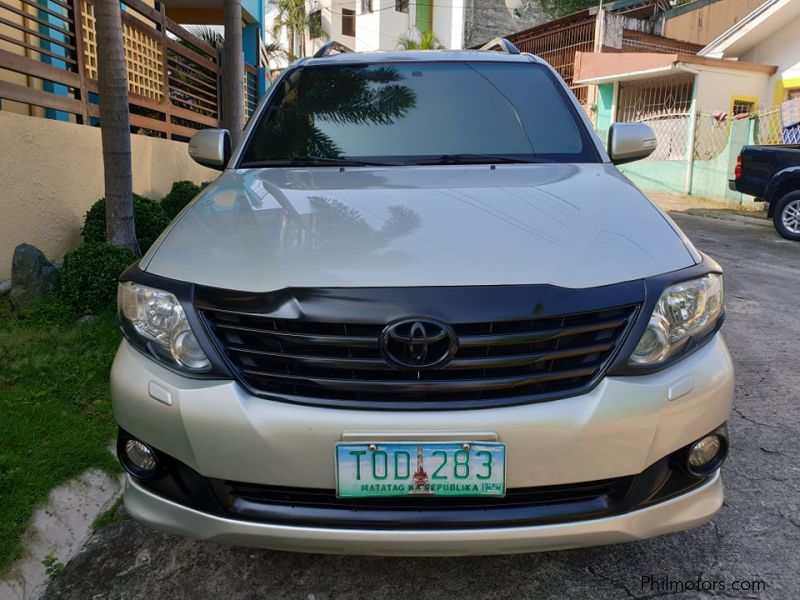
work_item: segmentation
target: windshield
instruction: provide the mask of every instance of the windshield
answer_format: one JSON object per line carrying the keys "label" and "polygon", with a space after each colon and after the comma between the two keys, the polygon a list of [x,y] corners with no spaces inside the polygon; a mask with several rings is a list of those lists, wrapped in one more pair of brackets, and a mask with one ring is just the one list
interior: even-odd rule
{"label": "windshield", "polygon": [[391,164],[444,164],[488,162],[600,162],[600,156],[565,92],[546,68],[533,63],[480,62],[416,62],[399,64],[310,66],[296,69],[283,78],[257,124],[242,157],[240,167],[292,165]]}

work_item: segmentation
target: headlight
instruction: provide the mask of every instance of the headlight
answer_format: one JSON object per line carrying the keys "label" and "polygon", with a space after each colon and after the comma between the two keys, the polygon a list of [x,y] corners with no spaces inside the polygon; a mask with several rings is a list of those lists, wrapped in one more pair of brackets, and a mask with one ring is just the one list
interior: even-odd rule
{"label": "headlight", "polygon": [[118,315],[123,331],[128,339],[139,348],[145,350],[170,366],[188,371],[201,372],[209,370],[211,363],[202,350],[191,328],[180,303],[172,293],[131,282],[120,283],[118,290]]}
{"label": "headlight", "polygon": [[710,274],[701,278],[673,285],[664,290],[655,306],[646,329],[629,359],[629,364],[636,366],[651,366],[665,361],[686,345],[693,338],[699,340],[715,328],[724,308],[724,297],[722,276],[718,274]]}

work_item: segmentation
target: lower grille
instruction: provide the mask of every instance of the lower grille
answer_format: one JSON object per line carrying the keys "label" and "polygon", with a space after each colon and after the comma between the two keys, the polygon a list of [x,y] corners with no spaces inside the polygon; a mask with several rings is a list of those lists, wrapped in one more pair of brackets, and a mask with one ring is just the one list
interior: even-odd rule
{"label": "lower grille", "polygon": [[334,401],[389,403],[393,405],[453,402],[491,405],[496,400],[529,401],[579,393],[601,376],[610,358],[621,343],[636,310],[635,305],[537,319],[451,324],[458,338],[458,348],[452,360],[441,368],[428,370],[396,369],[380,354],[379,337],[387,323],[321,322],[299,319],[282,319],[219,308],[201,308],[201,313],[242,381],[254,393],[313,403],[315,399]]}
{"label": "lower grille", "polygon": [[422,527],[429,529],[439,528],[531,525],[602,517],[614,512],[628,493],[635,478],[631,476],[593,482],[546,487],[509,489],[504,498],[470,497],[454,497],[337,499],[334,490],[289,488],[232,482],[217,481],[211,484],[217,499],[227,514],[250,520],[261,520],[272,523],[296,523],[302,516],[303,524],[345,527],[363,527],[396,529]]}

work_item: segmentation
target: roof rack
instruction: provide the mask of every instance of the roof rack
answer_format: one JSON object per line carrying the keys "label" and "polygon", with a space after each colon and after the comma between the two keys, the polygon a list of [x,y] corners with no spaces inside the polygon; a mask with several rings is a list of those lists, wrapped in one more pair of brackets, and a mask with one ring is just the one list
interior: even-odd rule
{"label": "roof rack", "polygon": [[519,50],[512,42],[507,39],[502,37],[497,37],[484,45],[479,49],[482,51],[491,51],[495,50],[509,54],[520,54]]}
{"label": "roof rack", "polygon": [[353,51],[349,48],[341,43],[336,41],[331,41],[322,46],[313,56],[313,58],[318,58],[325,57],[330,55],[332,51],[337,51],[340,53],[352,53]]}

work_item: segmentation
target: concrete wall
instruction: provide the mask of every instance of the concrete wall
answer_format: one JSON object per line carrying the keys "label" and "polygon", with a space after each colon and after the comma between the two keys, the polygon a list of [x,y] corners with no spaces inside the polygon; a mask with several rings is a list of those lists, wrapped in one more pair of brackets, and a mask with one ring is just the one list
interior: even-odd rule
{"label": "concrete wall", "polygon": [[[358,23],[356,23],[356,38],[342,34],[342,9],[346,8],[356,10],[356,4],[355,0],[327,0],[322,4],[323,8],[322,11],[323,27],[328,35],[330,41],[337,41],[352,49],[357,49],[357,37],[361,34],[358,30]],[[325,6],[329,6],[326,10]]]}
{"label": "concrete wall", "polygon": [[[694,160],[691,166],[691,195],[742,203],[752,202],[752,197],[728,190],[728,180],[732,178],[736,158],[744,145],[752,142],[752,120],[747,120],[733,121],[729,139],[725,147],[715,158],[708,160]],[[649,161],[645,160],[630,163],[620,166],[620,170],[641,188],[646,190],[685,193],[687,171],[690,167],[687,160],[671,161]]]}
{"label": "concrete wall", "polygon": [[[414,17],[416,5],[409,3],[409,11],[404,13],[395,10],[395,0],[372,0],[373,12],[357,14],[355,51],[393,50],[397,48],[399,38],[406,36],[415,37]],[[361,2],[356,2],[357,13],[361,7]]]}
{"label": "concrete wall", "polygon": [[[3,178],[0,193],[0,281],[10,278],[12,252],[18,243],[27,242],[36,245],[52,260],[58,259],[81,242],[79,232],[85,214],[91,204],[104,195],[101,136],[98,128],[26,116],[0,110],[0,138],[5,142],[6,150],[0,154],[0,172]],[[188,157],[187,144],[132,134],[133,172],[133,189],[136,193],[156,199],[164,197],[174,181],[184,179],[200,182],[214,179],[219,173],[197,165]]]}
{"label": "concrete wall", "polygon": [[464,42],[464,47],[469,48],[487,42],[496,37],[501,36],[507,37],[511,34],[542,24],[550,20],[545,13],[538,2],[521,2],[513,0],[508,0],[508,5],[519,6],[513,10],[509,10],[505,0],[464,0],[465,9]]}
{"label": "concrete wall", "polygon": [[678,7],[665,13],[663,36],[700,44],[707,44],[730,28],[746,15],[763,3],[764,0],[697,0],[690,4]]}
{"label": "concrete wall", "polygon": [[[753,143],[754,120],[749,119],[732,121],[730,133],[724,147],[712,160],[694,160],[691,164],[686,160],[643,160],[621,165],[620,170],[642,189],[686,194],[687,173],[691,168],[691,181],[690,194],[738,203],[751,202],[752,198],[728,189],[728,180],[732,178],[736,159],[744,144]],[[614,119],[614,83],[599,85],[595,128],[604,145],[607,140],[607,132]],[[705,70],[700,74],[696,100],[698,109],[705,113],[696,119],[709,119],[708,113],[713,110],[714,97],[710,89],[706,90],[705,102],[712,102],[712,106],[701,105],[700,92],[703,80],[710,75]],[[731,88],[726,85],[719,102],[729,102]],[[695,128],[699,135],[708,135],[708,128],[698,121]],[[714,138],[702,139],[695,140],[696,147],[715,143]],[[719,86],[721,82],[712,76],[705,84]],[[719,108],[727,112],[729,108]]]}
{"label": "concrete wall", "polygon": [[701,74],[697,77],[696,100],[696,106],[698,110],[709,113],[714,111],[731,112],[733,100],[735,98],[754,102],[756,107],[762,104],[769,104],[772,99],[766,99],[763,95],[768,78],[766,74],[743,71],[722,70],[706,67],[698,68]]}
{"label": "concrete wall", "polygon": [[614,98],[614,83],[606,83],[598,86],[597,101],[597,109],[595,121],[595,128],[598,135],[605,145],[607,142],[608,134],[612,121]]}

